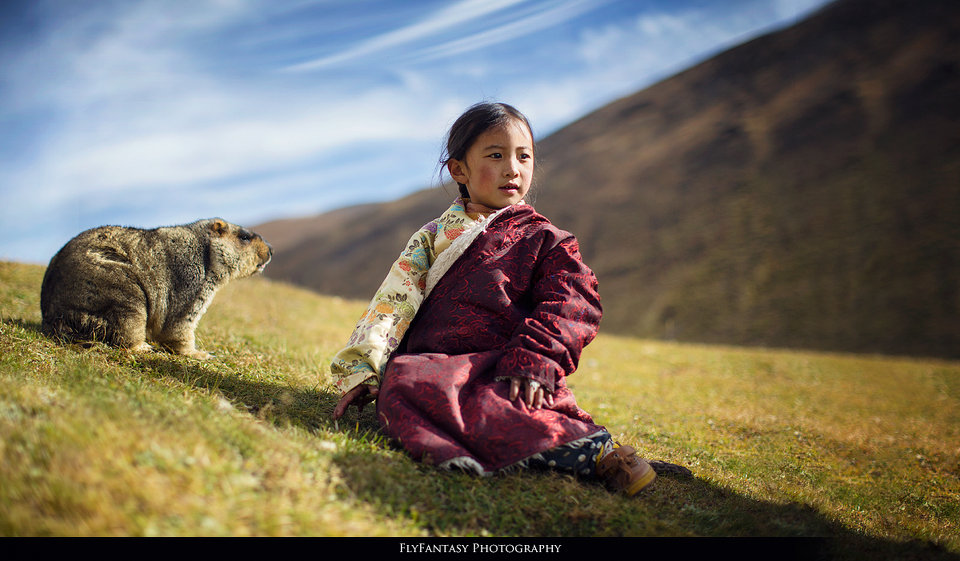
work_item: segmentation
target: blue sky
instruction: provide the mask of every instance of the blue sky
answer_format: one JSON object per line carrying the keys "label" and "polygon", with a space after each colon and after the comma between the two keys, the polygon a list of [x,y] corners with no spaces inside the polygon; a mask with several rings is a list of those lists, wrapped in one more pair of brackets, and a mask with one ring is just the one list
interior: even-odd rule
{"label": "blue sky", "polygon": [[276,218],[310,215],[351,204],[396,198],[439,182],[437,161],[446,129],[465,107],[482,100],[506,100],[528,115],[539,138],[619,97],[635,92],[725,48],[802,18],[826,0],[467,0],[453,1],[317,0],[41,0],[22,2],[0,2],[0,259],[44,264],[69,239],[86,228],[107,224],[153,227],[218,216],[249,226]]}

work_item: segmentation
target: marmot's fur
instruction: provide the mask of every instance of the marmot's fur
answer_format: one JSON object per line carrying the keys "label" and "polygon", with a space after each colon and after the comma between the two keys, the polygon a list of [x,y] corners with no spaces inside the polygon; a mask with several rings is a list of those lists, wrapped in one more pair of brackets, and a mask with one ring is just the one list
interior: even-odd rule
{"label": "marmot's fur", "polygon": [[211,356],[195,347],[195,328],[219,289],[231,279],[245,277],[262,271],[272,256],[272,248],[257,233],[214,217],[185,225],[150,229],[110,226],[90,229],[73,238],[52,258],[44,276],[41,293],[42,328],[45,334],[76,341],[102,341],[112,345],[142,351],[151,349],[148,340],[176,353],[203,359]]}

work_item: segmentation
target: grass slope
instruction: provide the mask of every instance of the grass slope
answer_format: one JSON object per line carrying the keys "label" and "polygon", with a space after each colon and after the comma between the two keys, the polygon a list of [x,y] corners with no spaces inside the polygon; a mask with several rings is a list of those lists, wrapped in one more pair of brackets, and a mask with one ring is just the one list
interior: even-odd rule
{"label": "grass slope", "polygon": [[637,445],[646,456],[688,464],[697,476],[691,480],[660,478],[653,491],[632,500],[611,494],[599,486],[552,473],[523,473],[486,479],[434,470],[411,461],[379,434],[371,408],[337,427],[328,419],[336,400],[326,367],[365,303],[329,298],[261,278],[237,281],[220,292],[198,330],[199,345],[217,356],[206,363],[161,353],[139,355],[102,346],[60,345],[40,334],[39,293],[43,267],[0,262],[0,536],[282,535],[503,536],[831,536],[833,546],[866,556],[960,558],[960,363],[669,344],[601,335],[586,351],[579,371],[570,379],[581,405],[621,441]]}

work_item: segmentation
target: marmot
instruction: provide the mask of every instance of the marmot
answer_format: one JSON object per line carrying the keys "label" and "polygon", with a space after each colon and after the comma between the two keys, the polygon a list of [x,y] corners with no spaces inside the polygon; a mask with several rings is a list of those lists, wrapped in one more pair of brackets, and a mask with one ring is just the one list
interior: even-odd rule
{"label": "marmot", "polygon": [[41,291],[42,330],[45,334],[76,341],[94,340],[138,351],[151,350],[150,341],[173,352],[201,359],[212,356],[195,348],[195,328],[219,289],[232,279],[245,277],[262,271],[272,257],[272,248],[260,235],[219,218],[211,218],[184,225],[149,229],[114,226],[102,226],[85,231],[71,240],[53,256],[44,276]]}

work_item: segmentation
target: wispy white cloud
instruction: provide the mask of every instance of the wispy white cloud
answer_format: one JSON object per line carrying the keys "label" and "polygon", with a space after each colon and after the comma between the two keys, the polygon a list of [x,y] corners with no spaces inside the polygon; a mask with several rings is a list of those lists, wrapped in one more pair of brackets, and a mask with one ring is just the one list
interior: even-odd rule
{"label": "wispy white cloud", "polygon": [[522,3],[526,0],[463,0],[440,10],[413,24],[365,40],[354,46],[334,54],[288,66],[285,70],[292,71],[303,71],[314,70],[345,62],[407,44],[433,35],[452,30],[473,20]]}
{"label": "wispy white cloud", "polygon": [[[419,140],[426,134],[436,136],[443,123],[400,109],[405,102],[414,106],[410,84],[380,86],[347,97],[329,93],[319,84],[300,84],[285,91],[257,83],[225,81],[205,71],[184,43],[169,40],[182,33],[178,21],[191,19],[161,10],[165,17],[154,18],[141,7],[132,13],[119,13],[110,31],[88,39],[66,22],[62,24],[74,41],[41,46],[36,57],[54,61],[62,68],[58,75],[43,77],[45,102],[64,112],[54,134],[36,156],[37,166],[0,172],[4,191],[15,185],[43,185],[43,201],[54,205],[70,199],[75,192],[106,195],[127,190],[228,180],[293,166],[338,146],[392,139]],[[211,10],[198,18],[208,26],[241,17],[232,4],[226,3],[227,15]],[[24,70],[17,83],[27,83]],[[201,25],[193,21],[191,30]]]}
{"label": "wispy white cloud", "polygon": [[[313,9],[334,6],[349,10],[350,2],[162,1],[104,3],[65,14],[61,2],[36,3],[44,18],[43,33],[0,46],[0,121],[19,125],[0,129],[0,146],[16,147],[17,156],[3,158],[0,175],[0,258],[42,262],[79,229],[104,223],[167,224],[215,215],[252,223],[281,216],[304,215],[360,201],[393,198],[431,183],[444,132],[463,108],[481,98],[504,99],[526,111],[541,136],[619,96],[627,94],[687,62],[776,20],[823,3],[816,0],[741,0],[766,7],[766,12],[709,11],[652,9],[658,5],[624,0],[541,2],[533,0],[464,1],[451,5],[434,2],[419,21],[370,36],[355,33],[345,49],[303,32],[310,27],[299,20],[293,32],[286,23]],[[334,52],[330,57],[307,60],[297,72],[278,73],[267,61],[288,60],[304,43],[303,52]],[[279,44],[297,46],[278,54],[272,50]]]}
{"label": "wispy white cloud", "polygon": [[[770,3],[759,0],[750,0],[735,8],[725,3],[707,3],[667,10],[644,11],[611,23],[582,30],[574,53],[586,71],[578,76],[583,80],[572,80],[558,88],[568,93],[580,90],[577,106],[583,108],[609,102],[617,97],[632,93],[736,44],[777,27],[794,22],[826,3],[822,0],[780,0]],[[577,87],[579,82],[591,85]]]}
{"label": "wispy white cloud", "polygon": [[571,20],[589,11],[600,8],[610,0],[568,0],[558,3],[538,6],[537,9],[503,25],[499,25],[491,29],[486,29],[458,39],[423,49],[415,57],[421,60],[430,60],[478,50],[488,46],[516,40],[519,37],[546,29]]}

